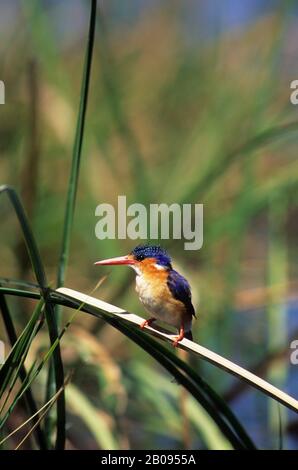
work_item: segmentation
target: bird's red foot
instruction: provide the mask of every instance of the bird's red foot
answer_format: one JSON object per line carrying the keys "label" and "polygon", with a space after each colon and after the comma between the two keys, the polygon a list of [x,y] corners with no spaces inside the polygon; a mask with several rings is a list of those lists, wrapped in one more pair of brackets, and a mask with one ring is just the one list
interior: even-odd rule
{"label": "bird's red foot", "polygon": [[172,344],[173,344],[173,347],[177,347],[179,342],[183,340],[184,336],[185,336],[184,327],[181,327],[179,333],[179,334],[174,340]]}
{"label": "bird's red foot", "polygon": [[145,321],[141,323],[140,328],[143,329],[147,326],[149,326],[157,319],[155,318],[151,318],[147,320],[145,320]]}

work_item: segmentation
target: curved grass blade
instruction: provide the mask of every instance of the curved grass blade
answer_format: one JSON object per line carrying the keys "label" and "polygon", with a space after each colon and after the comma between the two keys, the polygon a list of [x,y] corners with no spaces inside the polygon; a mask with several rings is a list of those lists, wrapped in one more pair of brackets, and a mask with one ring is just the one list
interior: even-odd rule
{"label": "curved grass blade", "polygon": [[[144,333],[139,336],[139,332],[126,326],[121,325],[118,329],[142,348],[161,364],[164,368],[169,371],[182,386],[192,394],[195,399],[199,402],[214,421],[216,423],[223,434],[229,441],[235,449],[252,449],[256,447],[252,443],[248,446],[242,441],[241,437],[234,433],[234,432],[223,418],[213,403],[209,401],[196,382],[189,380],[188,376],[183,374],[179,369],[179,367],[175,360],[173,362],[168,356],[168,350],[164,348],[155,347],[157,342]],[[251,441],[248,437],[246,441]]]}
{"label": "curved grass blade", "polygon": [[[229,413],[224,409],[228,407],[222,403],[218,411],[217,405],[221,399],[214,393],[210,401],[208,394],[210,388],[205,384],[201,378],[197,381],[198,377],[193,370],[192,378],[188,375],[190,367],[185,367],[185,364],[166,348],[155,341],[149,336],[133,327],[129,326],[94,307],[85,304],[58,292],[53,292],[52,295],[56,300],[72,308],[79,308],[83,311],[99,318],[102,318],[120,331],[140,346],[168,370],[175,378],[180,383],[196,398],[218,425],[223,433],[235,448],[256,448],[251,440],[235,417],[229,422],[232,412]],[[225,410],[225,416],[221,416],[221,410]],[[180,369],[183,364],[183,373]],[[237,421],[237,427],[234,426]],[[236,433],[240,430],[239,435]],[[58,293],[58,298],[55,297]]]}
{"label": "curved grass blade", "polygon": [[189,364],[177,356],[171,351],[165,348],[159,343],[157,343],[157,348],[160,348],[160,352],[164,353],[166,351],[168,357],[180,367],[195,383],[199,384],[201,390],[215,407],[234,430],[242,440],[249,449],[255,446],[252,441],[241,424],[235,416],[228,405],[225,402],[208,384],[208,383],[201,378]]}
{"label": "curved grass blade", "polygon": [[[190,343],[191,346],[184,344],[183,341],[189,343],[187,340],[182,340],[180,347],[190,352],[197,354],[205,360],[235,376],[243,380],[285,406],[298,413],[298,400],[273,386],[254,374],[246,370],[217,354],[195,343]],[[86,308],[93,307],[91,314],[101,318],[101,313],[109,315],[112,315],[121,321],[124,319],[133,325],[140,325],[142,320],[141,318],[122,309],[86,295],[80,292],[62,288],[56,291],[50,291],[50,297],[53,302],[69,306],[74,309],[80,301],[80,309],[89,313]],[[146,330],[154,336],[167,341],[172,341],[172,335],[168,334],[163,331],[148,327]],[[19,290],[17,290],[0,287],[0,292],[13,295],[21,295]],[[36,295],[27,290],[26,296],[36,299]],[[75,307],[72,302],[76,300]],[[130,316],[125,318],[124,314]],[[96,312],[94,315],[94,309]]]}
{"label": "curved grass blade", "polygon": [[[0,195],[6,193],[13,207],[21,228],[24,237],[28,252],[35,275],[40,288],[41,294],[45,301],[45,314],[49,332],[50,342],[53,344],[58,335],[57,325],[53,307],[48,298],[48,287],[45,273],[37,245],[32,232],[23,207],[15,190],[6,184],[0,187]],[[57,423],[56,448],[63,449],[65,442],[65,397],[63,391],[57,401]],[[64,382],[64,373],[59,344],[53,356],[54,368],[54,380],[57,392],[61,388]]]}
{"label": "curved grass blade", "polygon": [[[4,425],[13,410],[18,402],[24,395],[45,365],[51,358],[59,344],[61,339],[71,324],[73,320],[76,315],[81,309],[83,304],[81,303],[71,317],[65,325],[55,340],[51,345],[49,349],[37,366],[35,362],[32,366],[30,370],[26,376],[24,381],[22,382],[21,386],[8,410],[4,416],[1,420],[0,428]],[[64,389],[64,385],[69,381],[67,377],[62,387],[56,393],[57,397],[61,394]],[[40,298],[40,302],[43,302],[42,298]],[[38,332],[38,329],[34,330]],[[1,373],[2,368],[0,372]]]}
{"label": "curved grass blade", "polygon": [[[85,305],[78,301],[56,291],[51,291],[51,297],[54,302],[76,309],[76,313],[79,309],[98,318],[102,318],[138,344],[145,350],[161,363],[176,379],[180,383],[195,397],[206,410],[232,445],[236,448],[254,448],[254,445],[239,423],[235,427],[236,418],[230,419],[229,415],[226,411],[222,413],[225,409],[226,405],[222,403],[218,408],[218,403],[221,399],[214,394],[212,400],[208,395],[209,386],[203,382],[201,378],[197,381],[197,376],[193,370],[193,377],[188,376],[188,366],[183,370],[185,364],[172,353],[141,331],[137,330],[133,327],[128,326],[109,315],[89,305]],[[69,326],[69,322],[59,335],[59,341]],[[30,384],[33,379],[31,378],[30,382],[23,384],[23,392]],[[51,348],[48,354],[52,352],[55,347],[55,343]],[[42,367],[41,363],[36,372],[36,375]],[[42,361],[44,362],[48,359],[47,357]],[[218,397],[215,401],[214,396]]]}
{"label": "curved grass blade", "polygon": [[[80,297],[75,298],[75,303],[74,298],[64,294],[57,291],[56,292],[52,291],[51,296],[53,301],[68,306],[72,308],[76,308],[79,306],[80,309],[97,317],[104,318],[108,322],[119,329],[121,329],[120,327],[123,323],[119,317],[120,322],[119,323],[118,318],[112,317],[112,312],[108,309],[106,312],[104,308],[95,307],[91,304],[82,304],[82,299],[88,297],[83,294],[75,293]],[[269,394],[275,399],[280,401],[285,405],[292,409],[298,409],[296,404],[294,405],[295,400],[291,397],[288,397],[289,401],[286,401],[286,394],[283,394],[284,398],[283,401],[281,401],[281,396],[282,392],[279,394],[274,395],[273,388],[270,392],[263,388],[262,387],[262,391]],[[211,402],[216,403],[216,408],[218,408],[218,403],[216,394],[212,393],[212,391],[210,395],[210,388],[207,384],[201,383],[205,389],[208,394],[208,387],[209,389],[209,394],[208,396]],[[225,419],[232,419],[228,416],[229,413],[224,406],[220,409]],[[245,446],[249,445],[249,437],[242,434],[241,438],[243,439],[242,444],[248,438],[248,441],[244,444]],[[166,336],[162,333],[159,333],[158,336],[162,337]],[[178,364],[184,368],[188,365],[183,364]],[[117,307],[113,306],[111,306],[117,313]],[[259,384],[256,382],[255,387],[259,388]],[[141,333],[138,329],[137,331],[136,329],[137,335]],[[196,376],[193,376],[194,380],[198,380]],[[169,353],[166,349],[166,354],[168,357]],[[4,292],[7,290],[3,287],[2,290]],[[210,360],[208,355],[205,359]],[[238,434],[240,428],[237,429],[237,424],[236,426]],[[212,363],[216,364],[215,359]],[[174,355],[175,359],[176,364],[177,359]],[[253,385],[252,381],[250,380],[251,385]],[[109,307],[109,304],[104,304],[106,305]],[[123,311],[120,309],[124,313],[129,313]],[[226,369],[230,372],[232,370]],[[256,380],[259,378],[255,376]],[[244,374],[242,378],[245,378]],[[232,421],[232,427],[234,424]],[[135,321],[130,319],[130,321]],[[222,367],[219,363],[218,365]]]}
{"label": "curved grass blade", "polygon": [[[141,393],[150,404],[155,411],[150,416],[150,421],[146,423],[146,429],[148,429],[155,435],[163,434],[168,437],[169,429],[171,429],[177,439],[183,441],[183,436],[181,433],[181,418],[177,414],[177,410],[181,409],[179,397],[181,396],[181,390],[177,390],[177,387],[173,387],[173,383],[167,377],[162,374],[162,371],[153,369],[150,365],[146,365],[143,361],[136,360],[129,360],[129,366],[125,369],[132,381],[137,383],[136,393]],[[198,406],[192,396],[183,389],[183,393],[185,396],[185,410],[187,418],[199,435],[200,440],[206,445],[208,449],[219,450],[231,450],[232,446],[222,434],[215,423],[211,420],[202,406]],[[158,423],[157,413],[165,423],[165,427],[161,427]],[[186,448],[191,448],[192,437],[188,435],[188,440]],[[156,400],[157,393],[159,398]]]}
{"label": "curved grass blade", "polygon": [[38,300],[40,299],[40,294],[36,292],[31,292],[33,291],[19,289],[15,288],[11,288],[0,286],[0,293],[1,293],[14,296],[28,298]]}
{"label": "curved grass blade", "polygon": [[[199,357],[239,378],[248,382],[252,386],[260,390],[267,395],[286,406],[293,411],[298,412],[298,400],[257,376],[222,356],[202,346],[195,342],[184,339],[178,343],[178,347],[198,356]],[[81,292],[66,288],[60,288],[55,292],[61,293],[72,299],[79,301],[85,305],[94,307],[98,312],[102,312],[122,321],[124,320],[130,324],[139,327],[143,321],[143,318],[113,305],[85,294]],[[149,326],[145,328],[149,334],[172,343],[174,335],[165,330],[157,329]]]}

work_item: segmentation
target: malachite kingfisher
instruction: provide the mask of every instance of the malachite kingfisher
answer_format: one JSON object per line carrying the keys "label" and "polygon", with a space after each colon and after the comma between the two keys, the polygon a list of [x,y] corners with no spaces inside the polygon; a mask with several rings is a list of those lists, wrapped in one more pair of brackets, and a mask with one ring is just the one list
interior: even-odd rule
{"label": "malachite kingfisher", "polygon": [[189,283],[183,276],[173,269],[171,259],[166,251],[159,246],[143,245],[139,245],[131,251],[129,255],[104,260],[96,262],[95,265],[127,265],[132,267],[136,273],[136,291],[142,304],[152,317],[141,324],[141,328],[151,324],[157,319],[175,327],[179,331],[179,335],[174,339],[173,346],[177,346],[179,342],[184,338],[193,339],[191,330],[192,324],[192,317],[195,317],[195,312],[191,298],[191,291]]}

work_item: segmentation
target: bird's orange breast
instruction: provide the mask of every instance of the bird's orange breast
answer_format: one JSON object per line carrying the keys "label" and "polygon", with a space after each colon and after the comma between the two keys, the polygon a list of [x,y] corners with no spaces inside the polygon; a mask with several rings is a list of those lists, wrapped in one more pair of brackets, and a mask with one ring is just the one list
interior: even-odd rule
{"label": "bird's orange breast", "polygon": [[187,314],[185,306],[182,302],[174,298],[167,284],[168,270],[158,268],[153,264],[146,260],[142,261],[142,268],[140,274],[136,279],[136,290],[139,296],[140,300],[151,315],[167,323],[171,324],[177,328],[181,326],[182,320],[185,324],[190,321]]}

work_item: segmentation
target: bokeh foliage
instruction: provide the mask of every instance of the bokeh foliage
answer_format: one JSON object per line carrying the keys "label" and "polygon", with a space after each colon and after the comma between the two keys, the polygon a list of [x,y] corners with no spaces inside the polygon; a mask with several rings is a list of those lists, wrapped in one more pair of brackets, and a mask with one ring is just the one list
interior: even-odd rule
{"label": "bokeh foliage", "polygon": [[[213,38],[194,39],[188,33],[182,2],[175,2],[174,8],[164,5],[148,10],[130,25],[114,18],[108,6],[98,12],[89,99],[75,211],[65,285],[89,293],[103,274],[109,275],[97,291],[98,296],[130,310],[144,314],[133,291],[133,275],[124,268],[100,271],[92,266],[96,259],[128,253],[136,242],[130,240],[97,240],[94,233],[96,221],[95,208],[101,202],[117,203],[117,195],[127,194],[128,202],[204,203],[204,246],[199,252],[184,252],[182,241],[165,241],[178,268],[189,278],[198,312],[193,334],[198,341],[225,355],[236,358],[249,368],[262,360],[271,379],[284,389],[289,371],[289,356],[272,354],[288,348],[288,318],[285,312],[297,289],[297,138],[298,122],[296,108],[290,104],[291,59],[296,59],[291,47],[292,16],[291,2],[243,28],[225,31]],[[0,107],[0,182],[11,184],[20,193],[32,225],[51,287],[55,287],[60,253],[68,183],[81,90],[81,79],[87,32],[89,2],[84,2],[81,11],[86,13],[85,30],[68,43],[55,29],[55,11],[38,1],[21,2],[14,26],[5,38],[6,47],[0,46],[1,72],[7,90],[6,105]],[[136,346],[104,322],[78,314],[62,341],[62,354],[66,372],[73,371],[71,382],[67,387],[67,446],[81,448],[152,448],[190,446],[228,449],[229,444],[191,398],[182,396],[178,386]],[[1,277],[34,281],[22,237],[8,205],[2,200],[0,205],[1,225]],[[254,425],[256,444],[276,448],[278,435],[276,412],[265,399],[256,398],[254,408],[260,417]],[[234,384],[222,373],[197,361],[195,367],[213,387],[228,396]],[[29,320],[35,305],[31,300],[8,298],[9,306],[20,332]],[[29,350],[28,367],[47,348],[48,334],[43,328]],[[37,398],[42,403],[46,376],[42,372],[33,389]],[[282,419],[286,438],[295,424],[294,416],[285,414]],[[22,408],[8,424],[10,429],[25,420]],[[65,307],[62,317],[64,321],[71,314]],[[272,374],[277,363],[279,374]]]}

